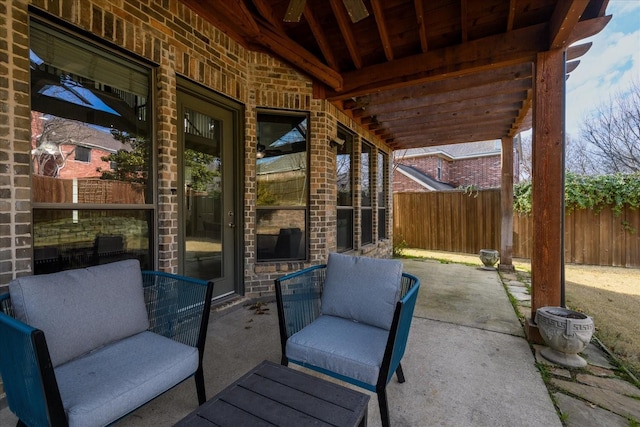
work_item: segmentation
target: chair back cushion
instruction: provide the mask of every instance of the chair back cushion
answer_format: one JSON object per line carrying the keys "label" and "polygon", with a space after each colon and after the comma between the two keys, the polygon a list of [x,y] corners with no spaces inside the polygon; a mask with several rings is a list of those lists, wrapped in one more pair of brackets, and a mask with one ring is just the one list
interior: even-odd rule
{"label": "chair back cushion", "polygon": [[402,263],[397,260],[350,256],[331,252],[327,263],[325,283],[321,300],[321,313],[354,320],[388,330],[390,329],[396,304],[399,299],[402,271]]}
{"label": "chair back cushion", "polygon": [[125,260],[108,264],[50,274],[21,277],[10,282],[9,287],[12,304],[17,318],[27,324],[44,331],[52,363],[55,367],[97,348],[148,329],[149,325],[144,296],[139,260]]}

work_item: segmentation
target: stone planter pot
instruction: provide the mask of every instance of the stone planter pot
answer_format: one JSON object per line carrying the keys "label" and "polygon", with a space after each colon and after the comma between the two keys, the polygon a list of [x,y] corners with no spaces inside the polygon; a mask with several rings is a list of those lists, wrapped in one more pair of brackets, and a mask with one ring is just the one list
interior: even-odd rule
{"label": "stone planter pot", "polygon": [[552,362],[568,367],[577,368],[586,366],[587,362],[577,354],[584,350],[590,341],[594,330],[594,323],[592,318],[582,313],[561,307],[543,307],[536,310],[535,321],[544,340],[548,347],[541,351],[542,356]]}
{"label": "stone planter pot", "polygon": [[480,260],[481,260],[484,266],[481,268],[488,270],[495,270],[495,265],[499,259],[499,253],[497,250],[487,249],[481,249],[479,253]]}

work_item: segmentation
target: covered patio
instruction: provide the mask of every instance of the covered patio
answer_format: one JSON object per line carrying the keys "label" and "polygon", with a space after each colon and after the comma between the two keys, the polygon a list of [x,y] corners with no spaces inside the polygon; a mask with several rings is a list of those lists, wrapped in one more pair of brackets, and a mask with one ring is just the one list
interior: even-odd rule
{"label": "covered patio", "polygon": [[[422,283],[403,366],[407,381],[400,385],[394,377],[388,387],[391,423],[395,426],[558,426],[562,425],[540,374],[535,365],[535,360],[516,315],[497,273],[459,264],[442,264],[436,261],[420,260],[404,260],[404,270],[418,276]],[[244,299],[231,306],[219,308],[211,315],[204,361],[204,370],[208,399],[265,359],[279,363],[280,351],[275,303],[267,303],[265,314],[257,314]],[[197,400],[193,381],[189,380],[130,415],[117,424],[121,426],[171,426],[195,409]],[[368,410],[368,425],[375,427],[381,424],[375,395],[371,395]],[[15,419],[7,408],[0,411],[0,425],[14,425]]]}
{"label": "covered patio", "polygon": [[[0,83],[6,100],[0,148],[0,224],[3,246],[0,267],[0,293],[13,278],[37,273],[38,254],[69,227],[75,244],[53,258],[66,261],[63,268],[104,260],[96,238],[126,225],[127,251],[146,262],[147,268],[185,274],[193,263],[202,263],[205,276],[226,287],[219,298],[268,298],[273,295],[273,280],[283,274],[325,261],[330,251],[389,258],[393,245],[389,157],[393,150],[501,138],[503,159],[501,270],[510,270],[514,137],[523,130],[533,129],[533,165],[534,187],[534,243],[531,315],[540,306],[563,304],[563,211],[564,81],[590,46],[573,44],[602,30],[611,17],[606,15],[607,0],[416,1],[299,1],[295,0],[64,2],[3,0],[8,41],[0,50],[7,58],[7,79]],[[129,191],[143,179],[140,199],[78,200],[78,176],[70,177],[68,194],[35,186],[34,151],[47,148],[40,138],[48,115],[53,114],[109,130],[108,116],[126,116],[128,122],[113,121],[110,135],[145,152],[147,164],[124,180]],[[523,384],[522,391],[508,393],[530,403],[548,397],[534,368],[526,340],[513,331],[472,328],[424,311],[416,315],[407,371],[425,372],[426,380],[410,383],[419,387],[392,405],[425,405],[416,396],[432,398],[431,417],[440,406],[448,417],[460,410],[449,406],[469,384],[446,390],[453,377],[477,363],[478,358],[461,359],[456,367],[449,354],[432,357],[447,363],[430,372],[421,361],[423,350],[444,350],[458,339],[470,351],[477,350],[464,331],[486,334],[477,344],[500,340],[492,346],[522,366],[512,367],[514,375],[528,375],[526,381],[514,376],[507,384]],[[275,314],[246,319],[235,317],[247,312],[238,308],[213,319],[207,355],[210,395],[264,358],[278,360]],[[274,155],[268,149],[297,161],[285,171],[299,193],[275,207],[261,189],[261,159]],[[189,217],[193,198],[214,186],[194,186],[194,170],[184,153],[198,149],[207,156],[214,182],[229,185],[214,193],[223,206],[209,217]],[[178,419],[189,411],[193,400],[166,396],[139,412]],[[513,411],[524,423],[555,414],[548,399],[537,412]],[[504,401],[471,405],[466,399],[464,407],[475,408],[471,416],[490,417]],[[283,255],[274,250],[261,251],[266,235],[277,248],[278,232],[290,232]],[[195,235],[226,246],[206,245],[206,258],[184,242]],[[283,144],[262,128],[280,129],[284,123],[298,140]],[[343,154],[351,159],[346,193],[336,172]],[[70,102],[50,96],[52,90],[69,92],[86,104],[68,108]],[[98,115],[89,99],[91,93],[114,106]],[[95,146],[87,143],[72,159],[96,169],[85,157]],[[392,416],[414,417],[415,410],[394,406]],[[541,340],[531,320],[525,328],[530,341]],[[476,397],[493,398],[483,377]],[[44,165],[60,171],[63,165],[59,156]],[[442,373],[441,390],[427,388]],[[406,387],[389,391],[392,397],[408,392]],[[87,234],[82,226],[90,222],[96,226]],[[216,329],[231,318],[231,329]],[[512,310],[505,323],[517,324]],[[67,70],[74,56],[84,59]],[[423,294],[428,304],[430,276]],[[425,333],[443,327],[442,335]],[[469,276],[459,287],[475,283]],[[95,144],[97,137],[88,134],[85,139]],[[56,242],[58,251],[68,242]],[[241,336],[263,330],[258,336]],[[47,49],[54,38],[56,49]]]}

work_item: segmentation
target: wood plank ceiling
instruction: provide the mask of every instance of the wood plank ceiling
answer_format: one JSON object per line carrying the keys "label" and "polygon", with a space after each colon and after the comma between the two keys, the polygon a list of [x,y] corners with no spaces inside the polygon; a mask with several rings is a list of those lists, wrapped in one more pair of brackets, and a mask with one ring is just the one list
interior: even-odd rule
{"label": "wood plank ceiling", "polygon": [[575,43],[602,30],[612,17],[604,15],[608,0],[363,0],[370,16],[353,23],[342,0],[305,0],[300,22],[284,22],[290,0],[182,0],[183,3],[247,48],[270,52],[310,76],[314,82],[315,95],[329,100],[376,134],[394,149],[400,149],[503,138],[530,128],[533,90],[533,68],[537,53],[553,49],[567,49],[566,73],[570,73],[579,63],[578,58],[588,51],[591,44]]}

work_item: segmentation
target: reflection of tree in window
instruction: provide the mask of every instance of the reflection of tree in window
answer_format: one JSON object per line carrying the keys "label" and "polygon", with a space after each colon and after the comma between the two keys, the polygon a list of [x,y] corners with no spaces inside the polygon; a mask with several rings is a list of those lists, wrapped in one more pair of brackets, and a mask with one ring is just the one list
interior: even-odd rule
{"label": "reflection of tree in window", "polygon": [[362,206],[371,206],[371,167],[372,146],[362,143],[361,162],[361,188]]}
{"label": "reflection of tree in window", "polygon": [[40,131],[35,137],[35,147],[31,152],[34,163],[34,174],[39,175],[53,177],[58,177],[61,171],[66,165],[67,159],[75,152],[78,145],[87,141],[91,138],[92,130],[82,123],[36,112],[32,112],[32,119],[37,123],[33,130]]}
{"label": "reflection of tree in window", "polygon": [[193,149],[185,149],[184,156],[185,168],[190,171],[190,186],[193,191],[214,193],[212,192],[219,192],[219,179],[215,179],[220,177],[220,159],[213,155],[204,153]]}
{"label": "reflection of tree in window", "polygon": [[337,173],[337,179],[336,177],[338,198],[337,203],[340,206],[352,206],[352,182],[351,178],[352,156],[352,136],[340,133],[339,132],[338,137],[346,141],[344,144],[338,148],[336,161]]}
{"label": "reflection of tree in window", "polygon": [[109,169],[97,168],[97,171],[101,173],[101,179],[142,183],[146,183],[147,179],[147,170],[149,151],[149,143],[146,138],[138,137],[132,137],[126,133],[113,129],[111,132],[114,138],[122,142],[123,147],[114,153],[101,157],[101,160],[109,164]]}

